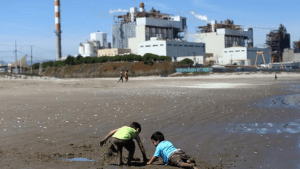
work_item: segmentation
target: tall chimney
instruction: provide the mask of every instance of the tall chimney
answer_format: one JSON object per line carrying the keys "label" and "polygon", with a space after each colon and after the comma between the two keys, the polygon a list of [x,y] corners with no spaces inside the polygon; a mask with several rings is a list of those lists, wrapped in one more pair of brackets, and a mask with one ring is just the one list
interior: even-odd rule
{"label": "tall chimney", "polygon": [[144,6],[145,8],[144,3],[141,2],[140,5],[140,12],[145,12]]}
{"label": "tall chimney", "polygon": [[60,0],[55,0],[55,26],[56,42],[56,60],[60,60],[61,58],[61,35],[60,14]]}

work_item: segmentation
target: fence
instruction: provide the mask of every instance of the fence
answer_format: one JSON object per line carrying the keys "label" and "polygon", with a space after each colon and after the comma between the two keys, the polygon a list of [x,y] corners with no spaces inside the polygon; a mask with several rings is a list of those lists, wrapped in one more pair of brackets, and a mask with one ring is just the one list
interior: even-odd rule
{"label": "fence", "polygon": [[211,68],[179,68],[175,69],[175,72],[182,72],[180,73],[188,72],[186,73],[193,72],[203,72],[207,73],[208,72],[212,72],[213,69]]}

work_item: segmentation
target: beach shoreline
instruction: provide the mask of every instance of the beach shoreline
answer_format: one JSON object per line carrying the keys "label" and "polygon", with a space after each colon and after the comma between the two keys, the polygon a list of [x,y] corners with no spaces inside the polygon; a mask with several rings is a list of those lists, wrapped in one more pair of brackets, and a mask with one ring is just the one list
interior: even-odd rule
{"label": "beach shoreline", "polygon": [[[109,164],[101,159],[104,149],[99,146],[99,142],[109,131],[129,124],[133,121],[139,122],[142,126],[141,138],[146,150],[147,156],[150,159],[155,150],[150,139],[152,133],[159,130],[164,133],[165,137],[177,147],[194,157],[199,166],[222,168],[256,168],[260,166],[274,168],[280,168],[284,167],[295,168],[297,162],[299,138],[291,131],[298,132],[297,126],[292,124],[298,124],[297,111],[298,105],[273,105],[274,97],[281,97],[285,104],[290,104],[284,99],[293,97],[300,93],[294,86],[299,84],[300,74],[292,73],[285,73],[277,74],[278,79],[274,81],[274,74],[263,74],[235,75],[224,73],[201,76],[185,77],[129,77],[129,83],[116,83],[117,78],[84,78],[40,80],[22,79],[9,80],[0,78],[1,105],[0,132],[0,168],[116,168],[114,160]],[[63,158],[71,159],[76,157],[82,157],[95,161],[68,161]],[[142,158],[140,151],[136,148],[135,158]],[[160,165],[156,161],[155,168],[174,168]],[[143,166],[140,168],[152,168],[155,166]]]}

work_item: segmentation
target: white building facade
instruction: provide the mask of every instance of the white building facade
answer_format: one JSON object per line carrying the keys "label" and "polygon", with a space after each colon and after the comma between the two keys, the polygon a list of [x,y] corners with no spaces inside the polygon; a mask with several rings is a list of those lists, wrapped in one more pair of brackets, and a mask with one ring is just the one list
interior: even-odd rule
{"label": "white building facade", "polygon": [[161,56],[171,56],[173,61],[180,61],[186,58],[191,58],[189,59],[194,60],[194,62],[199,64],[203,64],[203,60],[205,57],[205,44],[203,43],[192,42],[174,41],[159,40],[156,38],[151,38],[151,40],[150,41],[142,42],[138,44],[138,54],[142,56],[147,53],[150,53],[155,54]]}
{"label": "white building facade", "polygon": [[79,46],[79,54],[84,57],[96,57],[97,55],[98,50],[103,48],[107,48],[109,47],[109,43],[107,41],[107,33],[101,32],[95,32],[90,34],[90,41],[86,40],[86,41],[84,44],[80,43]]}
{"label": "white building facade", "polygon": [[263,48],[259,48],[239,47],[229,47],[231,48],[227,48],[223,49],[223,56],[218,57],[217,60],[217,64],[224,65],[229,65],[233,64],[237,65],[252,66],[255,64],[256,56],[257,56],[257,66],[258,65],[264,64],[263,58],[262,55],[257,55],[257,52],[263,52],[263,54],[266,64],[272,63],[271,62],[271,49]]}
{"label": "white building facade", "polygon": [[160,11],[156,11],[153,7],[148,13],[144,8],[144,3],[140,4],[140,8],[139,12],[135,7],[130,8],[130,12],[125,15],[120,15],[116,16],[117,19],[112,27],[112,42],[114,48],[129,48],[133,54],[138,54],[138,44],[142,42],[149,41],[151,37],[157,37],[161,39],[167,40],[176,39],[182,39],[181,33],[184,33],[187,28],[186,21],[186,17],[177,16],[173,16],[168,14],[161,13]]}
{"label": "white building facade", "polygon": [[212,54],[213,58],[217,58],[223,56],[223,50],[226,48],[236,46],[245,46],[252,47],[253,45],[253,30],[252,28],[246,29],[240,26],[236,25],[233,24],[233,21],[228,20],[220,23],[217,23],[217,21],[211,21],[211,23],[206,26],[199,27],[200,29],[198,30],[197,37],[199,37],[196,41],[205,43],[206,53],[208,53]]}
{"label": "white building facade", "polygon": [[107,33],[101,32],[95,32],[90,34],[90,39],[92,42],[95,41],[99,41],[100,43],[100,47],[108,47],[107,37]]}

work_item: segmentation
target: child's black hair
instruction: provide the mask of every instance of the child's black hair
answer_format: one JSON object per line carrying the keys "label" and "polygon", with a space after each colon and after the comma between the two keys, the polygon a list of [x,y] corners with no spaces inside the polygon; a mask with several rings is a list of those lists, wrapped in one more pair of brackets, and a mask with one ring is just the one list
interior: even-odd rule
{"label": "child's black hair", "polygon": [[153,133],[151,137],[151,140],[158,141],[160,142],[165,140],[164,136],[161,132],[157,131],[158,132]]}
{"label": "child's black hair", "polygon": [[140,133],[141,131],[141,125],[140,124],[136,122],[132,122],[130,125],[130,127],[134,128],[135,129],[139,129]]}

